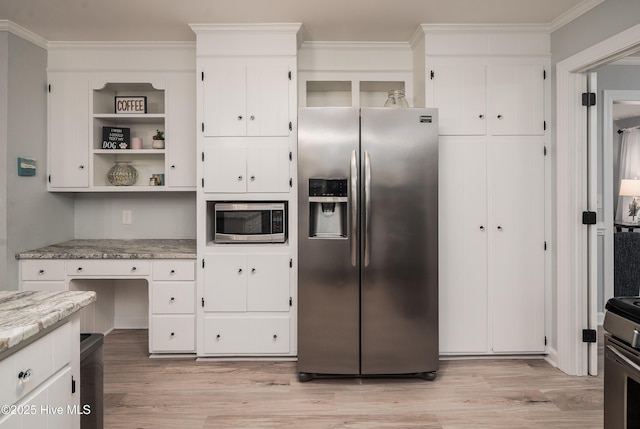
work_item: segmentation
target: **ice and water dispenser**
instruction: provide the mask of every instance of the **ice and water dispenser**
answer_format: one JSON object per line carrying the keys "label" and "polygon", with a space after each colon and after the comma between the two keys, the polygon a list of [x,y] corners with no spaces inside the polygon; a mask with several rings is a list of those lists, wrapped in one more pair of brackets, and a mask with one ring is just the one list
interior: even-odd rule
{"label": "ice and water dispenser", "polygon": [[309,238],[338,239],[346,239],[348,236],[348,180],[345,178],[331,179],[311,178],[309,181]]}

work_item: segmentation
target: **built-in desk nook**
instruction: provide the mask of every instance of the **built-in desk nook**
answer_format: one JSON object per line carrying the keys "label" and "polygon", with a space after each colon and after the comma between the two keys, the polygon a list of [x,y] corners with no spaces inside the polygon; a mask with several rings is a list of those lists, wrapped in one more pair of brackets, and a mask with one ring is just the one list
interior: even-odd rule
{"label": "built-in desk nook", "polygon": [[97,332],[105,334],[116,328],[149,328],[149,354],[196,353],[195,340],[195,273],[196,241],[187,239],[135,239],[127,240],[99,239],[69,241],[16,254],[20,267],[20,290],[25,291],[65,291],[76,290],[97,292],[97,301],[80,311],[80,323],[82,332]]}

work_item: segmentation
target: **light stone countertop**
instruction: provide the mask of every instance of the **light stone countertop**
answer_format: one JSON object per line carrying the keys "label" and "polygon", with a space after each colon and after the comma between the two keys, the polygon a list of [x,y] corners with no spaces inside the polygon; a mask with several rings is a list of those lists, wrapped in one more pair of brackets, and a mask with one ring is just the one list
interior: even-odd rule
{"label": "light stone countertop", "polygon": [[16,254],[16,259],[196,259],[196,239],[75,239],[72,240]]}
{"label": "light stone countertop", "polygon": [[0,291],[0,354],[16,346],[68,317],[96,300],[96,293],[92,291],[64,291],[60,292],[38,291]]}

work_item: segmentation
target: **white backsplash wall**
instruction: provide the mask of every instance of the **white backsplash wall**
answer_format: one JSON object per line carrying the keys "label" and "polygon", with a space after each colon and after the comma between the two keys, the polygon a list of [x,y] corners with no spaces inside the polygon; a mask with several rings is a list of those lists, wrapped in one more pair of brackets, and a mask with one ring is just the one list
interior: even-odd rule
{"label": "white backsplash wall", "polygon": [[[196,208],[195,193],[191,192],[146,193],[100,193],[76,194],[75,203],[75,239],[100,239],[105,238],[128,239],[132,238],[145,239],[196,239]],[[122,223],[122,210],[131,210],[132,222],[129,226]]]}

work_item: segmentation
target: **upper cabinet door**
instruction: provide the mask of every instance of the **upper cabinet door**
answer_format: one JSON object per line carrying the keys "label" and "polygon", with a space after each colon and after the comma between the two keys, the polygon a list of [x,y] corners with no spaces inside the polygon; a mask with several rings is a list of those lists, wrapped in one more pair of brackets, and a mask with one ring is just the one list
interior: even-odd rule
{"label": "upper cabinet door", "polygon": [[290,84],[289,73],[291,69],[289,59],[214,59],[202,59],[203,83],[202,87],[204,132],[205,137],[228,136],[288,136],[291,132],[289,128],[289,88]]}
{"label": "upper cabinet door", "polygon": [[455,61],[434,65],[432,79],[428,79],[428,85],[431,89],[431,95],[427,101],[429,107],[439,108],[439,135],[484,135],[486,131],[486,116],[487,102],[485,65],[481,64]]}
{"label": "upper cabinet door", "polygon": [[194,188],[196,184],[196,165],[197,159],[194,155],[196,151],[196,128],[192,125],[196,114],[195,91],[195,77],[192,75],[188,77],[170,79],[167,84],[166,127],[166,136],[169,142],[166,146],[166,161],[167,187],[176,188],[187,187]]}
{"label": "upper cabinet door", "polygon": [[49,81],[50,89],[48,103],[48,158],[49,188],[85,188],[89,186],[89,80],[72,77],[58,76],[50,76]]}
{"label": "upper cabinet door", "polygon": [[204,162],[204,192],[209,193],[245,193],[247,189],[246,166],[246,148],[240,144],[233,146],[214,146],[207,149],[205,153]]}
{"label": "upper cabinet door", "polygon": [[492,65],[489,72],[491,99],[490,107],[491,117],[491,128],[490,132],[494,135],[544,135],[544,69],[542,65],[522,64],[515,65]]}

